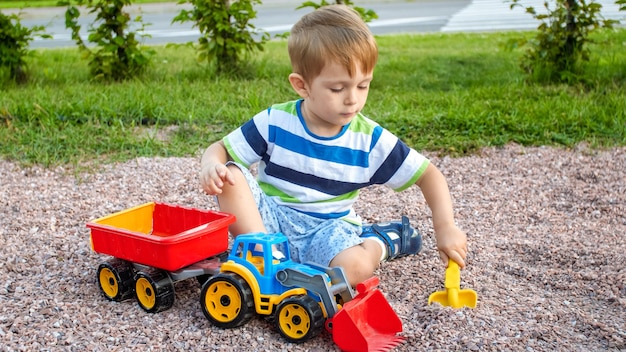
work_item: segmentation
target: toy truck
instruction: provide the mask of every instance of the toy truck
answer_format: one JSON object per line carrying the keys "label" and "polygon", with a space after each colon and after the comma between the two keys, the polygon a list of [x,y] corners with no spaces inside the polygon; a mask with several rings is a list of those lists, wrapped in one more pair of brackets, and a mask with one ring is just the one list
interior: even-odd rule
{"label": "toy truck", "polygon": [[344,350],[373,350],[388,349],[404,340],[396,334],[402,330],[402,323],[380,291],[375,288],[379,281],[375,277],[357,286],[358,295],[355,295],[341,268],[330,268],[309,263],[302,264],[291,261],[286,235],[278,234],[249,234],[236,237],[231,253],[220,269],[220,273],[210,278],[203,286],[200,299],[203,313],[214,325],[225,328],[240,326],[252,318],[255,313],[271,317],[280,334],[290,342],[302,342],[318,335],[325,328],[331,333],[336,344]]}
{"label": "toy truck", "polygon": [[104,296],[111,301],[121,301],[135,296],[141,308],[148,312],[155,313],[171,308],[174,302],[174,282],[195,277],[202,283],[200,304],[205,317],[214,325],[223,328],[233,328],[243,325],[257,314],[271,318],[280,334],[290,342],[303,342],[318,335],[325,329],[332,334],[334,342],[344,351],[359,351],[388,350],[405,340],[398,333],[402,331],[402,323],[380,291],[376,287],[379,280],[375,277],[357,286],[357,293],[349,286],[342,268],[330,268],[309,263],[298,263],[291,260],[286,236],[279,234],[247,234],[237,236],[228,255],[228,226],[235,221],[234,216],[225,213],[201,210],[152,202],[116,213],[90,222],[92,249],[114,257],[98,265],[97,281]]}

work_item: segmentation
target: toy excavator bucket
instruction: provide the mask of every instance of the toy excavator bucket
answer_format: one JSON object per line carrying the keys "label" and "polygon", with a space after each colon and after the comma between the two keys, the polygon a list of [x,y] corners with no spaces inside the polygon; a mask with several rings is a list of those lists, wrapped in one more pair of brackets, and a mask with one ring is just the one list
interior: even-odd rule
{"label": "toy excavator bucket", "polygon": [[402,329],[402,323],[380,290],[375,289],[379,282],[378,277],[373,277],[356,286],[358,292],[352,301],[346,302],[332,319],[332,333],[334,342],[343,351],[387,351],[403,342],[405,338],[397,335]]}

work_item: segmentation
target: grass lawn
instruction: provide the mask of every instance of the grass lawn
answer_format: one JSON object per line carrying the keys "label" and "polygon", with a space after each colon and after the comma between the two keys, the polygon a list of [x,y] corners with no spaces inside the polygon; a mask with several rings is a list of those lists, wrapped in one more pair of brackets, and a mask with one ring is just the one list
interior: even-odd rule
{"label": "grass lawn", "polygon": [[[364,113],[379,122],[418,150],[440,151],[452,155],[471,153],[484,146],[499,146],[513,142],[528,145],[558,145],[570,147],[584,141],[595,147],[626,145],[626,98],[624,87],[626,80],[626,30],[598,33],[585,74],[585,83],[573,86],[531,84],[518,66],[522,50],[505,50],[504,43],[522,33],[392,35],[379,37],[380,59]],[[285,41],[271,41],[265,50],[252,58],[249,72],[241,77],[218,75],[195,61],[195,52],[189,47],[156,47],[153,64],[143,76],[134,80],[109,84],[93,81],[88,74],[87,64],[75,49],[35,50],[29,61],[31,77],[29,84],[19,86],[7,81],[5,71],[0,97],[0,156],[27,164],[36,163],[44,165],[79,164],[89,160],[124,160],[138,156],[191,156],[271,104],[297,98],[286,79],[290,71]]]}

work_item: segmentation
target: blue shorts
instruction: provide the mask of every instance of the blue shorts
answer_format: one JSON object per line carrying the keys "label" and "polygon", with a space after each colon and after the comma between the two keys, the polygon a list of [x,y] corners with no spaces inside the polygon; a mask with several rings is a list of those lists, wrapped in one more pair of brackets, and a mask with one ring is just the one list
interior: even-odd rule
{"label": "blue shorts", "polygon": [[241,169],[252,192],[266,229],[270,233],[282,232],[289,240],[291,256],[293,260],[304,263],[311,262],[321,265],[328,266],[334,257],[339,253],[349,248],[363,243],[363,239],[359,237],[362,230],[361,226],[355,225],[339,219],[323,219],[310,216],[286,206],[279,205],[262,191],[255,178],[248,169],[236,163],[230,162]]}

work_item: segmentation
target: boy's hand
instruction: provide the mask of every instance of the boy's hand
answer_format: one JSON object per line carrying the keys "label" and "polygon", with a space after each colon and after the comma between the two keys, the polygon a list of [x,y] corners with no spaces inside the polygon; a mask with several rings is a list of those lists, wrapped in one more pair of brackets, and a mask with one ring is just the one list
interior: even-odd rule
{"label": "boy's hand", "polygon": [[214,163],[208,163],[202,167],[199,177],[202,188],[209,195],[216,195],[221,194],[225,182],[231,185],[234,185],[234,179],[232,174],[228,168],[222,163],[216,162]]}
{"label": "boy's hand", "polygon": [[465,268],[465,261],[467,254],[467,241],[466,234],[455,225],[450,225],[436,230],[436,239],[440,257],[444,264],[447,265],[449,259],[455,261],[461,268]]}

